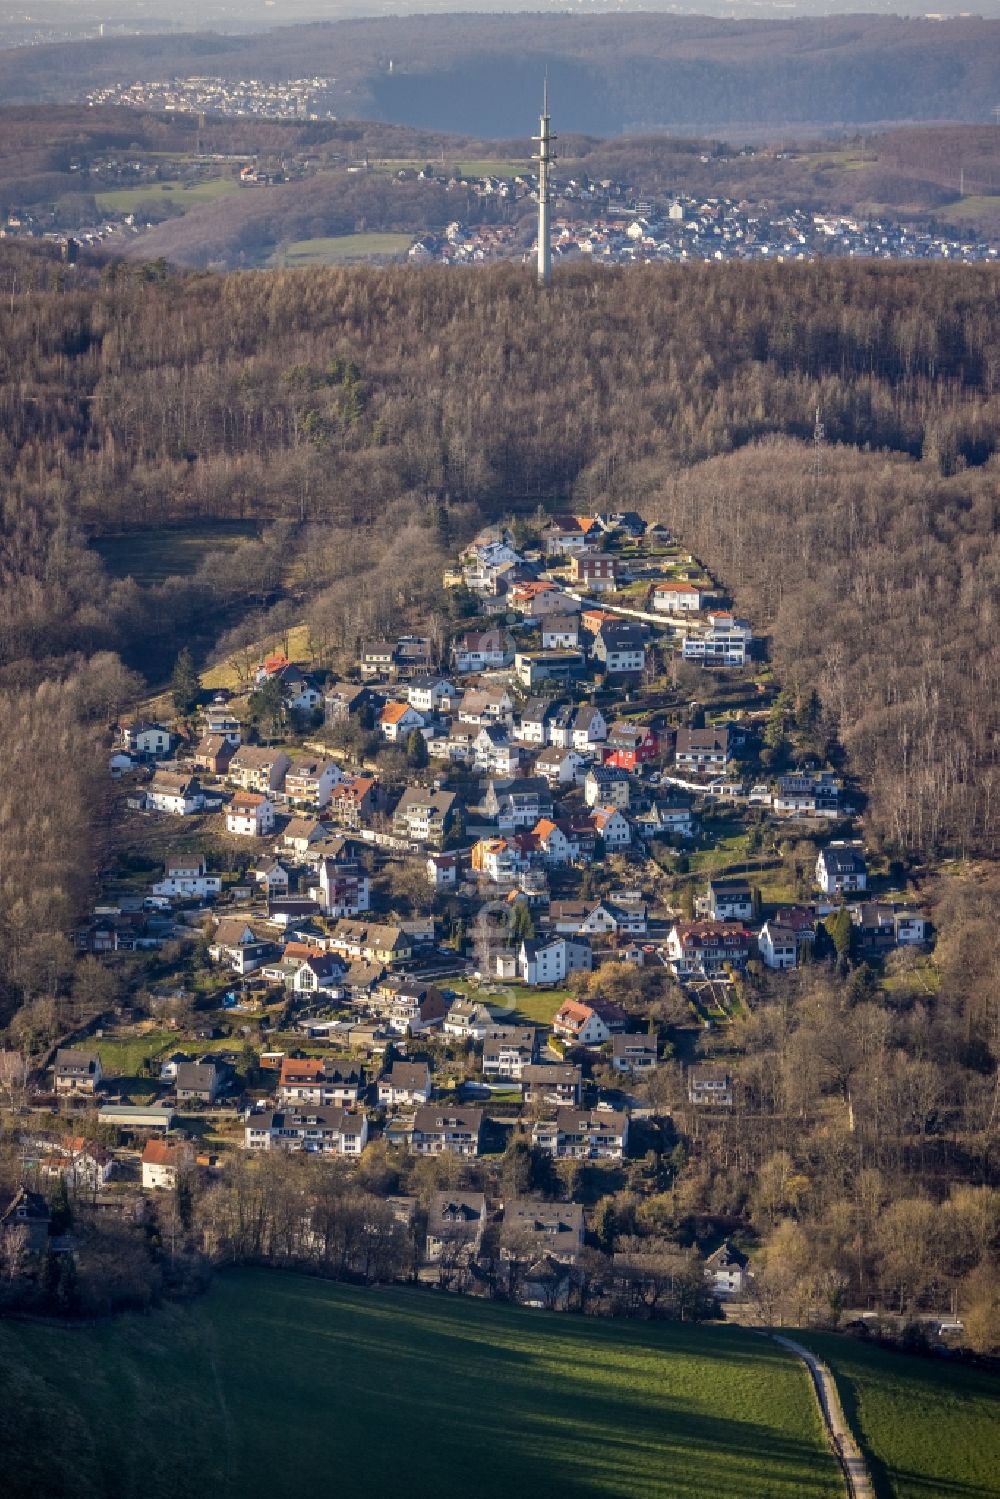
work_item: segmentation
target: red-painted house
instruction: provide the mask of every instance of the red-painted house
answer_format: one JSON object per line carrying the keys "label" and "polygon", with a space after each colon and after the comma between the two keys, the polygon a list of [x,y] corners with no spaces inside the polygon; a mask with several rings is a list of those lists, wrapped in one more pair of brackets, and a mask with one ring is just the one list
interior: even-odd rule
{"label": "red-painted house", "polygon": [[630,723],[612,724],[604,749],[604,764],[634,772],[640,766],[653,760],[659,754],[660,744],[657,732],[648,725]]}

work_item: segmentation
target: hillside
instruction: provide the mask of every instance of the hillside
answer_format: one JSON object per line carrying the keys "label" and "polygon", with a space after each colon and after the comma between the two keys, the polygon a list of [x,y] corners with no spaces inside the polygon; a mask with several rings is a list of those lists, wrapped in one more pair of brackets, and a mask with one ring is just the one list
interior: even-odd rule
{"label": "hillside", "polygon": [[[817,1499],[838,1494],[838,1481],[805,1374],[798,1362],[749,1332],[557,1318],[416,1292],[357,1290],[266,1272],[228,1272],[199,1303],[72,1332],[25,1326],[0,1327],[0,1384],[6,1499],[167,1499],[193,1499],[211,1493],[225,1499],[291,1499],[327,1486],[386,1494],[397,1488],[410,1499],[466,1499],[473,1479],[475,1499],[504,1499],[513,1491],[558,1493],[562,1499],[665,1499],[680,1492],[697,1499],[738,1491],[743,1499]],[[42,1441],[42,1431],[62,1433],[66,1441]]]}
{"label": "hillside", "polygon": [[624,15],[603,17],[459,16],[387,18],[278,29],[262,37],[199,35],[108,39],[0,53],[0,96],[8,103],[69,100],[107,83],[197,74],[274,79],[320,74],[336,79],[333,96],[338,112],[484,136],[519,134],[537,111],[540,76],[547,65],[560,130],[608,134],[637,129],[683,128],[703,132],[920,120],[982,121],[993,107],[998,21],[969,18],[940,21],[858,16],[750,22],[687,16]]}

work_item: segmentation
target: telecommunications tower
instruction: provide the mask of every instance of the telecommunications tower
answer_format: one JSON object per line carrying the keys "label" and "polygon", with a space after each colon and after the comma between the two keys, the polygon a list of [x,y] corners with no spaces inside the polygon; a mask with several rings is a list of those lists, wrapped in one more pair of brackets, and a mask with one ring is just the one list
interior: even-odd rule
{"label": "telecommunications tower", "polygon": [[539,286],[548,286],[552,283],[550,216],[551,200],[549,170],[556,157],[550,148],[551,142],[557,138],[550,134],[550,120],[548,109],[547,80],[546,76],[543,93],[543,107],[540,119],[540,134],[532,139],[538,143],[539,150],[531,158],[538,162],[538,222],[537,245],[537,277]]}

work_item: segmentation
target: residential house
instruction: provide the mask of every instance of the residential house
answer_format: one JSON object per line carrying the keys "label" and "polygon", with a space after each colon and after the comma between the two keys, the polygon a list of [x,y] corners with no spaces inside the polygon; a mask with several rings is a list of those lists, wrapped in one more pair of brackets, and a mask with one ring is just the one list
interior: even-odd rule
{"label": "residential house", "polygon": [[416,678],[409,682],[407,689],[407,702],[416,710],[427,718],[449,710],[455,705],[460,695],[457,688],[447,677],[432,674]]}
{"label": "residential house", "polygon": [[465,1040],[482,1041],[495,1024],[491,1011],[486,1004],[470,999],[460,999],[453,1002],[443,1023],[444,1034]]}
{"label": "residential house", "polygon": [[532,1130],[532,1143],[539,1149],[561,1159],[623,1159],[626,1153],[629,1127],[629,1113],[605,1109],[586,1111],[579,1109],[559,1108],[553,1119],[536,1122]]}
{"label": "residential house", "polygon": [[56,1093],[84,1093],[93,1095],[100,1087],[103,1075],[100,1055],[95,1051],[79,1050],[67,1048],[58,1048],[54,1063],[54,1085]]}
{"label": "residential house", "polygon": [[326,829],[318,819],[307,817],[292,817],[283,830],[276,852],[285,852],[300,860],[305,858],[310,846],[326,837]]}
{"label": "residential house", "polygon": [[567,786],[575,783],[580,772],[587,763],[586,757],[577,750],[560,748],[554,745],[550,745],[535,757],[534,768],[536,775],[545,779],[551,787]]}
{"label": "residential house", "polygon": [[373,640],[362,644],[359,658],[360,674],[365,681],[390,679],[395,676],[396,660],[396,644],[386,640]]}
{"label": "residential house", "polygon": [[472,745],[474,767],[481,772],[502,777],[510,777],[516,774],[520,763],[520,749],[509,741],[507,727],[498,725],[482,725]]}
{"label": "residential house", "polygon": [[334,762],[313,756],[294,758],[287,770],[284,785],[284,793],[289,805],[320,810],[326,807],[335,785],[343,778],[340,769]]}
{"label": "residential house", "polygon": [[403,980],[396,985],[387,1016],[390,1029],[398,1035],[421,1035],[440,1027],[448,1013],[449,1006],[440,990],[435,985],[422,983],[417,980]]}
{"label": "residential house", "polygon": [[514,671],[519,682],[529,691],[547,682],[566,682],[583,675],[585,668],[585,659],[582,651],[574,649],[519,651],[515,654]]}
{"label": "residential house", "polygon": [[753,895],[748,882],[741,880],[727,880],[710,880],[706,890],[696,901],[696,911],[714,921],[749,921],[753,914]]}
{"label": "residential house", "polygon": [[594,660],[600,663],[607,675],[634,675],[642,672],[645,666],[646,650],[643,630],[636,625],[617,623],[613,625],[604,624],[593,639],[592,652]]}
{"label": "residential house", "polygon": [[514,731],[515,737],[525,744],[544,746],[549,742],[548,726],[557,709],[551,699],[542,697],[529,698],[520,712],[518,724]]}
{"label": "residential house", "polygon": [[480,1155],[483,1126],[483,1111],[475,1108],[457,1108],[447,1105],[429,1104],[417,1108],[413,1121],[411,1148],[416,1154],[433,1155],[449,1152],[462,1156],[476,1156]]}
{"label": "residential house", "polygon": [[722,1067],[710,1065],[700,1065],[689,1068],[687,1078],[689,1101],[695,1106],[733,1107],[733,1084],[731,1075]]}
{"label": "residential house", "polygon": [[268,859],[259,864],[252,872],[255,883],[262,887],[267,897],[280,897],[288,894],[290,883],[289,873],[285,866],[276,859]]}
{"label": "residential house", "polygon": [[311,1105],[300,1106],[267,1113],[249,1115],[245,1127],[245,1144],[247,1149],[255,1151],[278,1149],[359,1158],[368,1141],[368,1120],[364,1113],[351,1113],[342,1108]]}
{"label": "residential house", "polygon": [[520,1081],[524,1068],[536,1061],[538,1052],[538,1037],[535,1027],[498,1026],[488,1031],[484,1039],[482,1065],[484,1077],[488,1080],[501,1082]]}
{"label": "residential house", "polygon": [[628,846],[631,841],[631,829],[628,821],[620,810],[613,806],[600,805],[594,808],[588,820],[595,835],[603,840],[606,851],[612,852]]}
{"label": "residential house", "polygon": [[274,675],[281,684],[284,703],[291,712],[300,714],[316,712],[323,704],[324,696],[314,680],[293,663],[289,663],[278,670]]}
{"label": "residential house", "polygon": [[196,768],[218,777],[226,776],[236,748],[223,734],[210,734],[204,736],[196,746],[192,762]]}
{"label": "residential house", "polygon": [[698,612],[703,609],[709,596],[699,587],[689,583],[664,581],[655,584],[652,589],[651,606],[654,611],[659,612],[681,614]]}
{"label": "residential house", "polygon": [[392,1109],[429,1103],[432,1096],[432,1084],[430,1068],[426,1061],[416,1062],[394,1060],[388,1072],[378,1079],[377,1094],[379,1104]]}
{"label": "residential house", "polygon": [[456,639],[452,647],[452,662],[456,672],[463,675],[493,670],[503,670],[512,663],[514,656],[512,639],[506,631],[494,628],[483,631],[467,631]]}
{"label": "residential house", "polygon": [[265,748],[240,745],[230,764],[227,780],[244,790],[265,794],[282,789],[287,771],[291,763],[290,756],[280,748]]}
{"label": "residential house", "polygon": [[21,1254],[43,1255],[46,1251],[49,1243],[51,1214],[48,1204],[42,1195],[21,1185],[9,1193],[0,1194],[0,1247],[12,1242],[18,1244],[18,1251],[13,1254],[14,1260]]}
{"label": "residential house", "polygon": [[679,729],[676,736],[675,749],[675,763],[678,769],[705,772],[723,770],[730,762],[733,752],[731,731],[727,728],[707,728],[703,729]]}
{"label": "residential house", "polygon": [[774,921],[767,921],[760,929],[757,940],[759,955],[766,966],[775,970],[786,970],[796,968],[798,960],[798,943],[795,931]]}
{"label": "residential house", "polygon": [[578,841],[569,837],[564,827],[548,818],[541,818],[531,830],[537,842],[543,862],[552,865],[561,865],[571,862],[579,852]]}
{"label": "residential house", "polygon": [[616,559],[608,553],[586,551],[574,553],[570,561],[570,576],[572,586],[588,594],[595,594],[614,591],[616,584]]}
{"label": "residential house", "polygon": [[199,1061],[178,1063],[175,1082],[175,1089],[178,1102],[191,1102],[209,1105],[214,1103],[222,1090],[224,1080],[221,1068],[214,1062]]}
{"label": "residential house", "polygon": [[628,1023],[628,1016],[622,1008],[613,1002],[605,999],[594,999],[586,1003],[570,1000],[563,1003],[553,1020],[553,1029],[557,1035],[576,1044],[592,1047],[601,1045],[609,1039],[613,1033],[624,1032]]}
{"label": "residential house", "polygon": [[170,731],[161,725],[139,721],[126,727],[123,731],[122,738],[126,749],[134,756],[149,759],[160,759],[168,756],[175,738]]}
{"label": "residential house", "polygon": [[242,741],[242,731],[240,722],[223,704],[213,704],[204,710],[202,717],[202,734],[206,737],[220,736],[226,740],[234,751]]}
{"label": "residential house", "polygon": [[114,1162],[111,1152],[102,1145],[88,1142],[81,1135],[64,1139],[47,1155],[42,1167],[43,1174],[50,1177],[62,1177],[78,1190],[96,1192],[107,1183],[111,1176]]}
{"label": "residential house", "polygon": [[408,786],[404,792],[394,812],[393,829],[397,836],[439,847],[460,823],[459,809],[455,793],[421,786]]}
{"label": "residential house", "polygon": [[730,613],[720,611],[709,613],[707,629],[688,632],[683,640],[681,653],[684,660],[698,661],[707,666],[742,667],[747,662],[752,641],[752,631],[748,621],[734,618]]}
{"label": "residential house", "polygon": [[377,778],[363,775],[356,775],[344,779],[334,788],[329,805],[330,813],[338,824],[351,828],[363,827],[379,807],[379,784]]}
{"label": "residential house", "polygon": [[499,780],[491,779],[481,804],[482,815],[495,820],[501,833],[533,828],[541,817],[548,817],[552,811],[552,796],[544,780],[539,776]]}
{"label": "residential house", "polygon": [[274,805],[267,796],[259,793],[242,791],[234,794],[226,809],[226,829],[231,835],[260,838],[274,830]]}
{"label": "residential house", "polygon": [[290,987],[294,993],[315,998],[338,998],[343,995],[346,964],[337,953],[324,952],[304,957],[296,962],[291,972]]}
{"label": "residential house", "polygon": [[450,853],[428,854],[425,864],[428,883],[435,890],[444,890],[453,889],[457,882],[458,864],[457,855]]}
{"label": "residential house", "polygon": [[590,943],[585,939],[560,936],[543,939],[527,939],[522,942],[518,954],[518,972],[523,981],[530,986],[562,983],[572,972],[589,972],[594,964]]}
{"label": "residential house", "polygon": [[460,1259],[467,1260],[475,1257],[480,1250],[487,1219],[485,1194],[479,1193],[459,1193],[444,1191],[433,1195],[428,1213],[426,1245],[426,1259],[431,1262]]}
{"label": "residential house", "polygon": [[580,614],[581,603],[550,581],[521,580],[511,584],[507,597],[508,607],[519,611],[526,620],[548,621]]}
{"label": "residential house", "polygon": [[361,959],[368,963],[377,962],[389,965],[406,961],[412,956],[412,942],[399,926],[341,919],[337,923],[332,935],[328,940],[331,949],[351,959]]}
{"label": "residential house", "polygon": [[648,808],[631,814],[636,829],[645,838],[668,837],[691,838],[694,833],[694,817],[690,797],[681,792],[664,800],[654,801]]}
{"label": "residential house", "polygon": [[569,706],[556,710],[549,729],[549,742],[556,747],[572,748],[584,753],[591,752],[608,737],[608,726],[601,709],[589,703],[577,706]]}
{"label": "residential house", "polygon": [[564,1264],[573,1262],[584,1248],[584,1211],[580,1203],[550,1202],[529,1198],[518,1198],[504,1204],[504,1231],[510,1247],[508,1253],[517,1252],[527,1259],[534,1259],[536,1255],[547,1254]]}
{"label": "residential house", "polygon": [[145,791],[145,801],[148,808],[155,811],[172,815],[188,816],[200,812],[204,805],[204,794],[196,778],[187,774],[157,770]]}
{"label": "residential house", "polygon": [[580,630],[576,615],[560,611],[543,615],[541,626],[541,646],[543,651],[566,649],[575,649],[579,646]]}
{"label": "residential house", "polygon": [[598,522],[592,517],[581,517],[565,514],[557,514],[542,528],[541,537],[543,549],[548,555],[568,555],[582,550],[587,547],[591,532],[599,533]]}
{"label": "residential house", "polygon": [[815,874],[816,882],[825,895],[837,895],[864,891],[867,887],[867,865],[862,847],[858,844],[836,841],[820,851],[817,858]]}
{"label": "residential house", "polygon": [[616,1072],[639,1077],[648,1075],[654,1071],[658,1064],[658,1047],[655,1035],[630,1033],[613,1035],[611,1065]]}
{"label": "residential house", "polygon": [[176,1187],[179,1174],[194,1164],[194,1147],[187,1141],[172,1143],[162,1140],[150,1139],[145,1145],[141,1158],[141,1168],[142,1186],[144,1190],[172,1190]]}
{"label": "residential house", "polygon": [[584,778],[584,796],[586,805],[592,808],[599,806],[627,809],[629,805],[630,793],[630,775],[625,771],[605,764],[591,767]]}
{"label": "residential house", "polygon": [[165,861],[163,878],[152,886],[153,893],[157,895],[197,898],[214,897],[220,893],[222,884],[221,876],[208,874],[204,856],[198,854],[170,855]]}
{"label": "residential house", "polygon": [[739,971],[745,968],[751,949],[751,934],[742,924],[703,921],[677,923],[668,935],[664,950],[669,964],[678,978],[719,976],[728,968]]}
{"label": "residential house", "polygon": [[327,726],[345,722],[353,715],[361,712],[371,702],[371,693],[367,687],[349,682],[336,682],[327,686],[324,695],[324,719]]}
{"label": "residential house", "polygon": [[297,1105],[306,1104],[345,1109],[358,1105],[365,1087],[364,1070],[354,1066],[341,1066],[326,1058],[294,1058],[285,1056],[281,1063],[277,1093],[278,1101],[283,1105]]}
{"label": "residential house", "polygon": [[607,734],[607,740],[603,753],[604,764],[628,772],[635,772],[643,766],[656,758],[660,750],[659,737],[651,725],[621,721],[612,725]]}
{"label": "residential house", "polygon": [[317,868],[315,883],[310,883],[309,894],[318,904],[324,915],[337,918],[354,917],[370,910],[370,879],[364,867],[356,858],[331,858],[321,860]]}
{"label": "residential house", "polygon": [[726,1241],[705,1260],[705,1277],[716,1297],[723,1300],[741,1297],[747,1289],[749,1277],[747,1256]]}
{"label": "residential house", "polygon": [[579,1065],[532,1063],[522,1067],[520,1077],[524,1104],[545,1103],[559,1106],[580,1107],[582,1093],[582,1069]]}
{"label": "residential house", "polygon": [[513,722],[513,701],[505,686],[471,688],[464,694],[458,709],[458,722],[480,727],[486,725],[500,725],[511,726]]}
{"label": "residential house", "polygon": [[424,728],[426,721],[423,714],[419,712],[407,702],[390,701],[385,704],[379,716],[378,725],[381,735],[390,743],[405,742],[412,731]]}

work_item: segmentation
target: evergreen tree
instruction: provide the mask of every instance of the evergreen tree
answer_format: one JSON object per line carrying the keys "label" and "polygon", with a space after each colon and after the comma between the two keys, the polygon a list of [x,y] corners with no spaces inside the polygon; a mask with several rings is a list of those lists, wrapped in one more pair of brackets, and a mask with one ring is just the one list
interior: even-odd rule
{"label": "evergreen tree", "polygon": [[171,695],[175,711],[180,716],[187,716],[197,705],[201,689],[201,685],[191,652],[186,646],[180,652],[176,660],[171,679]]}
{"label": "evergreen tree", "polygon": [[415,769],[421,769],[426,767],[429,759],[426,739],[419,729],[414,728],[409,734],[406,745],[406,756],[408,765]]}

